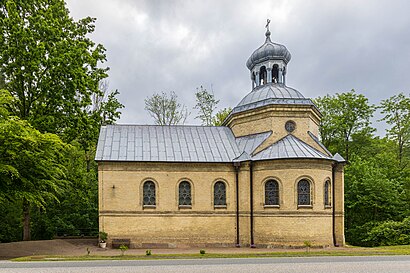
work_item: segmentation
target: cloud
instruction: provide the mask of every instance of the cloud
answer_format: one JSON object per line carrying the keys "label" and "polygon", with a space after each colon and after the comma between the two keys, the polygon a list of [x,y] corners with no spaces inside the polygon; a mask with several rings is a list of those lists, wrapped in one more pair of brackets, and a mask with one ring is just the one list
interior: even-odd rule
{"label": "cloud", "polygon": [[[307,97],[315,97],[347,91],[353,88],[367,96],[373,104],[398,92],[409,92],[410,80],[407,74],[410,69],[410,17],[407,13],[410,8],[409,1],[301,1],[160,1],[68,0],[67,5],[75,19],[87,16],[97,17],[96,30],[92,36],[93,40],[107,47],[110,88],[120,90],[120,100],[126,105],[120,123],[150,124],[152,120],[144,109],[144,98],[161,91],[175,91],[182,103],[191,108],[195,105],[195,88],[201,85],[213,90],[217,98],[221,100],[220,107],[235,106],[251,89],[250,77],[245,62],[252,52],[264,42],[265,23],[267,18],[271,19],[272,40],[287,46],[292,54],[292,60],[288,65],[287,84],[299,90]],[[194,112],[188,122],[197,123]]]}

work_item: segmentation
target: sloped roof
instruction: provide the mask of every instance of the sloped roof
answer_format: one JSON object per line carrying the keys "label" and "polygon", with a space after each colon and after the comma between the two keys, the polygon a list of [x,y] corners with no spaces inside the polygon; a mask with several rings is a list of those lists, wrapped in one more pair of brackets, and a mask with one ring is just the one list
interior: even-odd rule
{"label": "sloped roof", "polygon": [[289,87],[284,84],[280,83],[268,83],[256,87],[241,100],[237,106],[233,109],[232,114],[249,110],[253,109],[267,105],[275,104],[284,105],[315,105],[311,100],[304,97],[300,92],[293,88]]}
{"label": "sloped roof", "polygon": [[231,130],[227,127],[185,126],[163,126],[141,125],[109,125],[101,128],[95,161],[134,161],[175,162],[230,162],[241,154],[235,141],[235,138]]}
{"label": "sloped roof", "polygon": [[257,147],[261,145],[263,141],[267,139],[272,133],[270,130],[269,132],[267,132],[256,134],[249,135],[236,138],[236,142],[240,151],[243,151],[247,153],[247,154],[251,154]]}
{"label": "sloped roof", "polygon": [[329,159],[333,159],[332,158],[320,152],[314,148],[293,135],[288,135],[252,157],[252,160],[259,160],[278,159],[301,158]]}
{"label": "sloped roof", "polygon": [[293,135],[288,135],[255,155],[251,154],[271,135],[271,131],[235,138],[230,128],[226,127],[202,126],[166,126],[144,125],[108,125],[101,128],[95,160],[100,161],[129,161],[152,162],[235,162],[239,161],[296,158],[306,158],[327,159],[337,161],[341,158],[334,158],[317,150]]}

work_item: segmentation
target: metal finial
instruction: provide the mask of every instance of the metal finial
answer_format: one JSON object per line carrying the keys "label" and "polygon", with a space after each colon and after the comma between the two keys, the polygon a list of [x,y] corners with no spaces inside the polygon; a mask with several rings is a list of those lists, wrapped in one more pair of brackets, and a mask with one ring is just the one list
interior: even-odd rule
{"label": "metal finial", "polygon": [[269,25],[271,21],[269,20],[271,19],[267,19],[267,23],[265,27],[267,29],[265,35],[267,38],[268,39],[270,39],[270,35],[271,33],[269,29]]}

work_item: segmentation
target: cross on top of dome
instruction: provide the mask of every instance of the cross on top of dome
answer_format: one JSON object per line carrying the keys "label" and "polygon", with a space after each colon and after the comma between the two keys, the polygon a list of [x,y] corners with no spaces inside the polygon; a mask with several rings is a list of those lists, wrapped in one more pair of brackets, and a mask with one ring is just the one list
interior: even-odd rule
{"label": "cross on top of dome", "polygon": [[252,88],[262,85],[270,83],[274,83],[285,84],[286,67],[291,58],[291,54],[290,53],[285,46],[277,43],[273,43],[270,38],[271,33],[269,27],[272,20],[268,19],[265,27],[267,32],[265,33],[266,39],[264,44],[254,51],[247,61],[246,65],[251,72]]}

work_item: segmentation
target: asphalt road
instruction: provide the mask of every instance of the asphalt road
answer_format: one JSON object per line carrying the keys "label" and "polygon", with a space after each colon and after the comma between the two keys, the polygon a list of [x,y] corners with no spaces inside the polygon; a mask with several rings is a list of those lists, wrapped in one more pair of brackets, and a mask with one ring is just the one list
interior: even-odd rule
{"label": "asphalt road", "polygon": [[148,272],[152,273],[157,272],[179,273],[192,272],[202,272],[206,273],[223,272],[225,273],[232,272],[238,273],[243,272],[250,272],[255,273],[264,272],[287,273],[320,273],[324,272],[339,273],[343,272],[368,273],[410,273],[410,256],[368,256],[366,257],[320,257],[298,258],[262,258],[240,259],[165,260],[115,261],[94,261],[72,262],[18,262],[0,261],[0,272],[26,273],[41,272],[71,273],[108,272]]}

